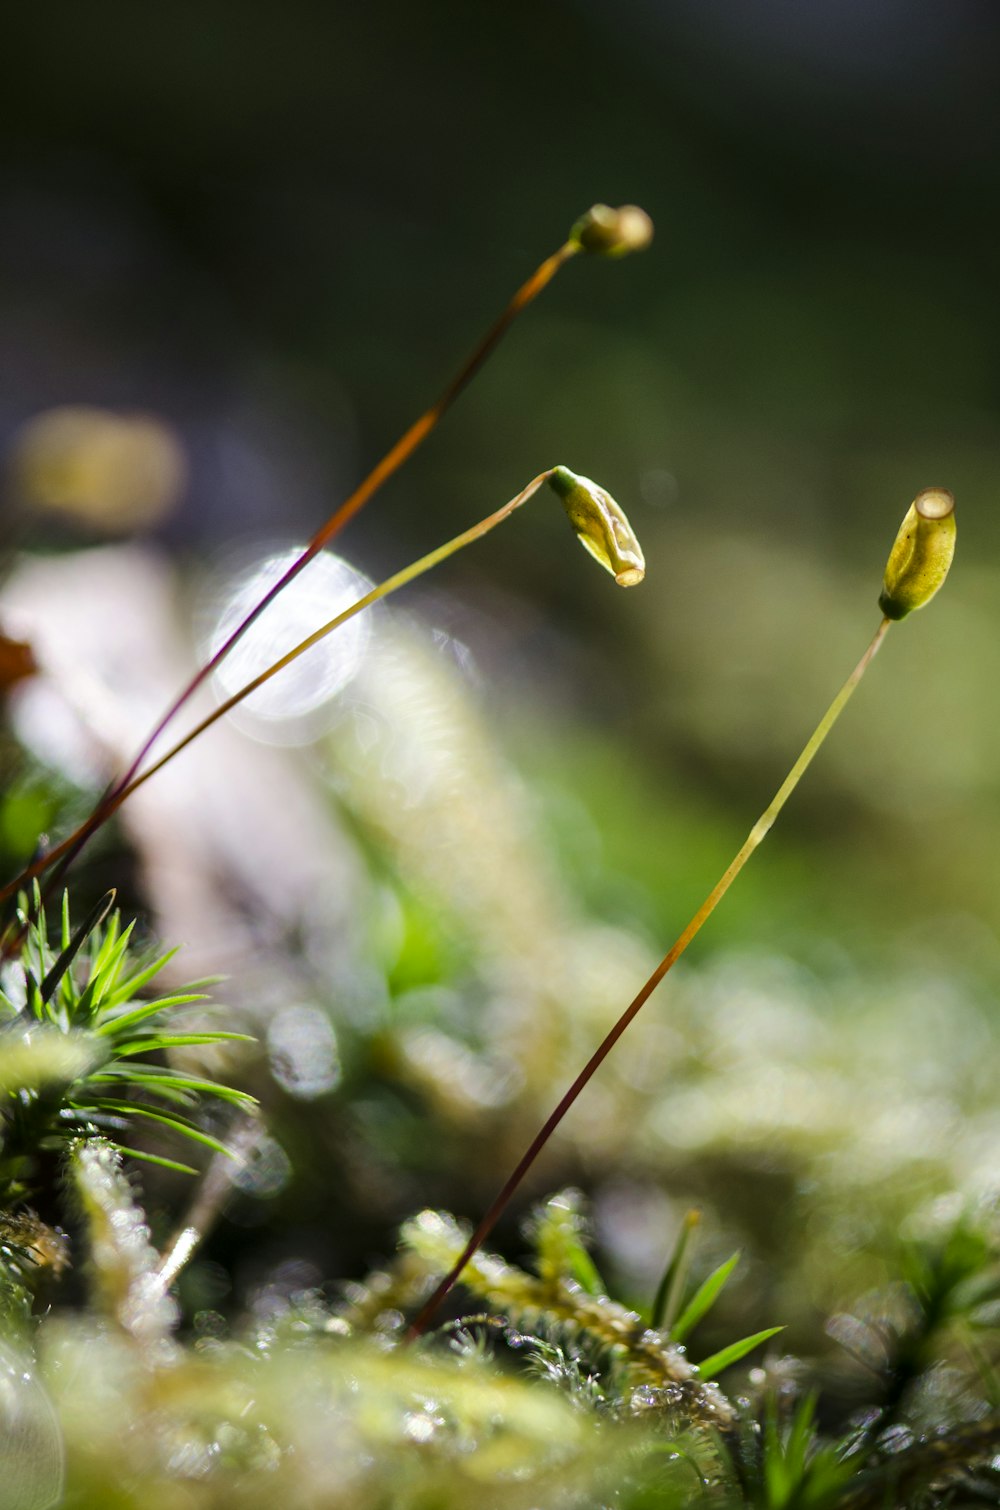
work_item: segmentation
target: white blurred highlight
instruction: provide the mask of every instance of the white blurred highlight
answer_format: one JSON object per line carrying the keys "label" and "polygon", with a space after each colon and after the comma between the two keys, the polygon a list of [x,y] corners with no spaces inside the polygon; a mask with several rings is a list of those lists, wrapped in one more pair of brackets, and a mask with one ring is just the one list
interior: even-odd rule
{"label": "white blurred highlight", "polygon": [[267,1042],[273,1078],[291,1095],[304,1100],[314,1099],[336,1088],[342,1078],[338,1046],[333,1028],[325,1014],[314,1005],[294,1004],[282,1008],[272,1020],[267,1033]]}
{"label": "white blurred highlight", "polygon": [[[246,698],[232,714],[248,732],[272,744],[301,744],[321,733],[328,723],[322,712],[356,675],[367,647],[370,631],[370,616],[366,611],[349,620]],[[213,679],[221,701],[232,695],[307,637],[371,590],[372,581],[330,552],[320,552],[294,579],[246,632],[217,670]],[[299,547],[269,557],[235,583],[216,621],[209,640],[209,654],[214,655],[275,583],[281,579],[302,553]]]}

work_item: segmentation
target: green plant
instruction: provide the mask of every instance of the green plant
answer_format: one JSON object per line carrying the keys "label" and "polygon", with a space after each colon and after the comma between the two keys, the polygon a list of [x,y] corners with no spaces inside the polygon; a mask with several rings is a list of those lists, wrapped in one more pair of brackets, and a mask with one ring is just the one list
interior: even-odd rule
{"label": "green plant", "polygon": [[[581,1239],[580,1199],[572,1190],[551,1198],[528,1227],[536,1250],[537,1280],[492,1255],[482,1256],[465,1275],[465,1286],[522,1329],[558,1327],[610,1351],[620,1375],[618,1387],[660,1387],[669,1382],[711,1381],[783,1330],[774,1326],[732,1343],[694,1364],[686,1358],[681,1344],[710,1311],[738,1262],[738,1254],[712,1272],[688,1298],[678,1289],[683,1304],[679,1314],[650,1327],[647,1318],[610,1299]],[[403,1227],[402,1241],[433,1273],[461,1250],[463,1233],[451,1218],[438,1213],[425,1212]],[[707,1396],[706,1416],[726,1415],[713,1396]]]}
{"label": "green plant", "polygon": [[111,893],[73,931],[68,893],[64,895],[57,943],[51,941],[44,909],[36,905],[32,921],[21,907],[25,938],[17,961],[7,963],[0,995],[0,1205],[6,1209],[32,1192],[40,1160],[81,1139],[110,1138],[110,1146],[135,1158],[194,1174],[192,1166],[119,1140],[144,1126],[225,1154],[227,1145],[200,1126],[191,1115],[212,1102],[244,1110],[255,1104],[248,1094],[183,1068],[157,1062],[177,1049],[248,1041],[247,1035],[213,1028],[184,1031],[183,1012],[207,1000],[202,990],[190,989],[150,999],[144,994],[174,952],[155,956],[133,948],[134,922],[123,928]]}
{"label": "green plant", "polygon": [[[718,1504],[804,1510],[886,1504],[893,1494],[935,1505],[995,1490],[997,1253],[993,1232],[970,1218],[904,1251],[899,1327],[887,1338],[888,1301],[877,1300],[878,1319],[851,1318],[841,1333],[872,1340],[865,1387],[848,1404],[817,1391],[821,1368],[768,1356],[734,1399],[714,1382],[783,1330],[773,1325],[743,1335],[717,1316],[739,1256],[735,1253],[692,1282],[696,1215],[685,1217],[661,1282],[649,1306],[612,1298],[589,1250],[581,1200],[567,1191],[541,1206],[529,1225],[530,1269],[478,1250],[529,1165],[658,983],[701,928],[771,826],[883,642],[891,621],[926,603],[945,579],[955,538],[951,495],[931,489],[915,501],[889,558],[876,636],[731,865],[564,1097],[472,1236],[449,1215],[427,1210],[403,1225],[399,1259],[349,1287],[340,1304],[312,1290],[268,1302],[227,1334],[225,1318],[198,1311],[193,1342],[178,1331],[182,1316],[168,1293],[205,1228],[189,1224],[164,1258],[155,1247],[122,1165],[123,1154],[182,1171],[191,1167],[135,1144],[141,1128],[228,1152],[203,1117],[212,1106],[248,1111],[252,1097],[172,1062],[172,1055],[246,1037],[204,1026],[197,989],[148,1000],[145,994],[169,956],[143,957],[106,898],[74,932],[65,895],[58,938],[51,940],[40,889],[22,903],[6,938],[0,1033],[0,1305],[13,1337],[32,1333],[30,1288],[41,1270],[65,1266],[66,1243],[23,1204],[51,1183],[53,1165],[65,1170],[89,1255],[87,1310],[41,1327],[44,1383],[56,1395],[69,1444],[75,1501],[170,1506],[179,1492],[198,1504],[275,1502],[374,1507],[606,1505],[632,1510]],[[30,863],[12,887],[53,868],[50,891],[81,847],[126,798],[228,710],[338,625],[491,530],[549,481],[586,549],[625,586],[641,579],[645,564],[627,520],[603,488],[562,468],[549,469],[495,513],[392,577],[280,658],[148,766],[152,745],[237,638],[428,433],[517,313],[577,250],[614,255],[645,245],[650,229],[641,212],[595,210],[520,291],[442,399],[408,431],[168,710],[134,760],[69,837]],[[30,1421],[36,1382],[5,1387],[0,1349],[0,1425]],[[458,1277],[476,1304],[411,1346]],[[12,1437],[15,1470],[34,1460],[31,1434]],[[199,1019],[187,1032],[176,1014],[198,1007]],[[83,1399],[74,1382],[86,1372],[94,1386]],[[700,1343],[708,1319],[725,1334]],[[108,1459],[121,1466],[109,1490]]]}

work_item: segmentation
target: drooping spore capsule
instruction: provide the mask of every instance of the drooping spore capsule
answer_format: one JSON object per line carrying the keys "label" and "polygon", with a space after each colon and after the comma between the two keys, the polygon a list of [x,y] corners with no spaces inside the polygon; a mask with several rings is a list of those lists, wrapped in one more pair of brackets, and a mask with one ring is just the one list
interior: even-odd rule
{"label": "drooping spore capsule", "polygon": [[554,468],[548,478],[549,484],[561,499],[571,525],[584,548],[614,577],[617,584],[626,587],[636,585],[644,579],[645,567],[643,552],[625,513],[606,490],[588,478],[574,473],[564,466]]}
{"label": "drooping spore capsule", "polygon": [[570,240],[578,244],[583,251],[595,255],[615,257],[642,250],[650,245],[654,233],[653,222],[647,213],[636,205],[627,205],[615,208],[598,203],[576,222],[570,233]]}
{"label": "drooping spore capsule", "polygon": [[956,536],[955,503],[951,493],[942,488],[930,488],[919,493],[904,518],[888,558],[879,605],[886,617],[896,620],[927,604],[944,582],[953,559]]}

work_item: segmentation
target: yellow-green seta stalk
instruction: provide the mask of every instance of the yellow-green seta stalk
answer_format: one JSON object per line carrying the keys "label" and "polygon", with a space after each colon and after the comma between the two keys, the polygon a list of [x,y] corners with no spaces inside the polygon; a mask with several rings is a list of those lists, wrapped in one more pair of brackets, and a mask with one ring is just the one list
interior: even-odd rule
{"label": "yellow-green seta stalk", "polygon": [[[670,949],[599,1045],[515,1166],[449,1272],[444,1276],[411,1325],[409,1336],[420,1336],[460,1276],[463,1269],[489,1235],[544,1146],[647,1000],[701,929],[772,826],[829,733],[880,648],[893,620],[927,604],[944,582],[953,556],[955,538],[954,499],[944,489],[930,489],[919,494],[905,517],[890,554],[879,604],[884,616],[863,655],[828,708],[769,805],[755,823],[735,856]],[[551,482],[575,503],[583,496],[574,488],[587,480],[561,477]],[[581,529],[574,523],[585,546],[613,572],[617,569],[611,560],[604,560],[589,533],[589,522]]]}

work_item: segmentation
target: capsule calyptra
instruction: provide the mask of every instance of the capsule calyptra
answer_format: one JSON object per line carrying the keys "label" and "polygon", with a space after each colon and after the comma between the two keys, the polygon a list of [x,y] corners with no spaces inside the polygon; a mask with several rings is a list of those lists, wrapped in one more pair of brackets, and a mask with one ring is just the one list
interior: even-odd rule
{"label": "capsule calyptra", "polygon": [[562,501],[571,525],[584,548],[607,570],[614,576],[618,585],[628,587],[642,582],[645,572],[645,563],[643,553],[625,513],[606,490],[588,478],[574,473],[565,467],[559,466],[553,469],[547,480]]}
{"label": "capsule calyptra", "polygon": [[896,620],[927,604],[945,581],[954,553],[956,536],[955,503],[951,493],[942,488],[931,488],[919,493],[903,520],[888,559],[879,606],[886,617]]}

